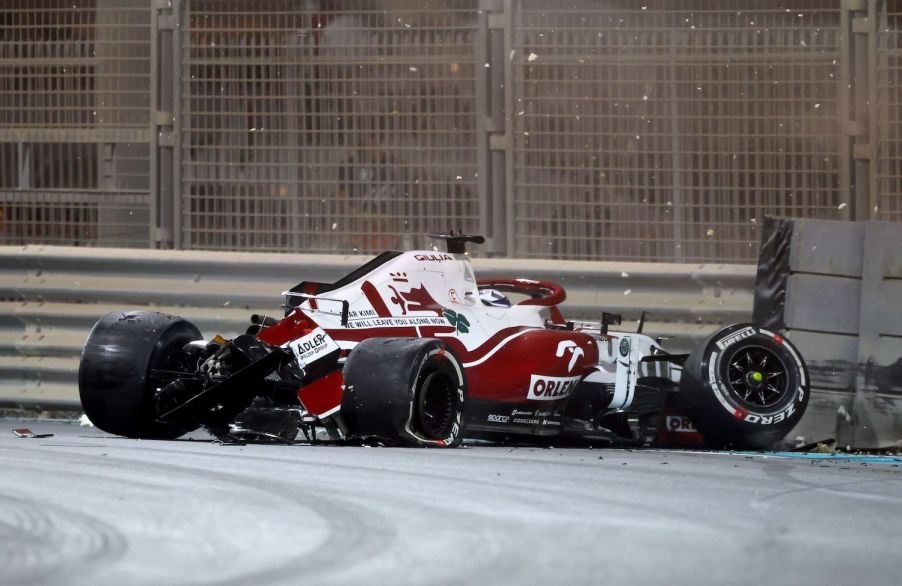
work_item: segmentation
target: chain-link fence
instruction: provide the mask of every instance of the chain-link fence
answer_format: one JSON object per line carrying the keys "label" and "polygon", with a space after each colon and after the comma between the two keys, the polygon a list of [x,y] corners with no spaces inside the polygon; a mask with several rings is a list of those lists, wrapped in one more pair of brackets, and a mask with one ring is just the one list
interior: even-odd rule
{"label": "chain-link fence", "polygon": [[0,243],[40,242],[241,250],[363,252],[428,244],[421,234],[451,229],[486,233],[490,253],[524,257],[605,260],[752,262],[758,252],[758,226],[765,215],[902,221],[902,92],[900,88],[902,1],[801,0],[790,7],[777,0],[568,1],[530,0],[273,0],[5,0],[0,28]]}
{"label": "chain-link fence", "polygon": [[0,15],[0,221],[0,243],[36,242],[75,245],[149,246],[149,144],[151,56],[151,13],[146,0],[5,0]]}
{"label": "chain-link fence", "polygon": [[642,8],[631,2],[572,1],[550,10],[547,2],[526,0],[515,16],[515,178],[517,254],[524,256],[645,260],[746,261],[756,254],[758,224],[766,214],[842,218],[846,194],[840,187],[841,128],[837,128],[840,20],[837,2],[811,2],[788,12],[781,2],[726,2],[711,10],[709,2],[663,2]]}
{"label": "chain-link fence", "polygon": [[182,192],[183,242],[186,247],[312,251],[371,251],[405,245],[405,238],[448,226],[473,231],[478,230],[475,185],[474,47],[475,3],[448,1],[442,9],[406,7],[400,10],[381,9],[372,2],[344,2],[306,8],[293,2],[229,2],[189,0],[185,4],[187,20],[182,29]]}
{"label": "chain-link fence", "polygon": [[873,128],[876,133],[877,157],[876,173],[877,183],[873,199],[875,218],[883,220],[902,221],[902,32],[902,1],[887,2],[884,10],[879,13],[879,22],[877,26],[877,50],[876,61],[877,77],[875,85],[877,110],[873,122]]}

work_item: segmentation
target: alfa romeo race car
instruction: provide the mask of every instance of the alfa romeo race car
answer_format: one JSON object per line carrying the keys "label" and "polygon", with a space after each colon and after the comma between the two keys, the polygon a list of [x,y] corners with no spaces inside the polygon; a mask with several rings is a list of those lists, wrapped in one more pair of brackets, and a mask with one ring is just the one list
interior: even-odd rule
{"label": "alfa romeo race car", "polygon": [[477,280],[464,250],[466,242],[482,243],[482,236],[444,235],[448,251],[385,252],[334,283],[304,281],[285,292],[285,317],[252,316],[247,333],[228,340],[218,336],[206,340],[194,325],[178,317],[145,311],[112,312],[98,321],[86,341],[79,369],[80,398],[87,416],[99,429],[131,438],[175,438],[202,426],[221,439],[293,440],[302,432],[309,439],[376,441],[400,445],[453,447],[467,437],[493,440],[666,442],[668,437],[704,439],[709,445],[760,449],[779,440],[801,419],[808,401],[809,376],[799,351],[783,336],[751,324],[733,324],[712,334],[690,354],[671,354],[645,334],[610,330],[621,322],[618,315],[601,313],[597,322],[568,322],[559,308],[566,294],[560,285],[539,280],[498,278]]}

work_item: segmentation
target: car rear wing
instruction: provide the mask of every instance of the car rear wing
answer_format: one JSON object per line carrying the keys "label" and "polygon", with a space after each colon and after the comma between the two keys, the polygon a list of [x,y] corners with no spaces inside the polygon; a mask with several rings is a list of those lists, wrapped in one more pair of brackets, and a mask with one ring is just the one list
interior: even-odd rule
{"label": "car rear wing", "polygon": [[[282,292],[286,299],[286,315],[296,308],[297,310],[304,301],[309,301],[309,305],[303,309],[315,313],[320,313],[328,315],[339,316],[342,327],[346,327],[348,323],[349,313],[349,302],[346,300],[319,296],[311,294],[291,291],[286,291]],[[333,310],[325,309],[319,306],[323,301],[327,305],[336,304],[340,305],[340,309]]]}

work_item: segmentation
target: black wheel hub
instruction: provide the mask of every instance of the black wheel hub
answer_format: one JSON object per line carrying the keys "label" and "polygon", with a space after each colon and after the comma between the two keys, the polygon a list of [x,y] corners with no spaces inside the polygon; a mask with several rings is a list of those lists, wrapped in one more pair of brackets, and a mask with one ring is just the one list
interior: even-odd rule
{"label": "black wheel hub", "polygon": [[445,438],[450,435],[458,406],[458,400],[457,387],[448,375],[440,371],[433,371],[424,377],[418,397],[416,413],[419,430],[426,438],[436,440]]}
{"label": "black wheel hub", "polygon": [[789,385],[788,369],[780,356],[771,349],[758,345],[738,348],[728,360],[726,383],[735,396],[742,402],[754,408],[770,407],[776,405],[786,396]]}
{"label": "black wheel hub", "polygon": [[765,374],[757,370],[752,370],[747,372],[744,378],[744,382],[752,389],[756,390],[765,384],[764,378]]}

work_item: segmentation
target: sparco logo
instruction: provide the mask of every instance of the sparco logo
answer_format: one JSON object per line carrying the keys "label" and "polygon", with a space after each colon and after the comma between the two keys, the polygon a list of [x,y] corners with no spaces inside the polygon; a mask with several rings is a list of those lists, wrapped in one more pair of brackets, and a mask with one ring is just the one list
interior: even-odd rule
{"label": "sparco logo", "polygon": [[716,345],[722,350],[724,350],[731,345],[743,339],[750,337],[756,333],[754,328],[750,327],[746,327],[717,342]]}
{"label": "sparco logo", "polygon": [[510,420],[509,416],[493,414],[489,414],[487,418],[488,423],[489,422],[502,423],[506,423]]}
{"label": "sparco logo", "polygon": [[535,400],[557,400],[569,396],[582,377],[555,377],[538,375],[532,374],[527,398]]}

